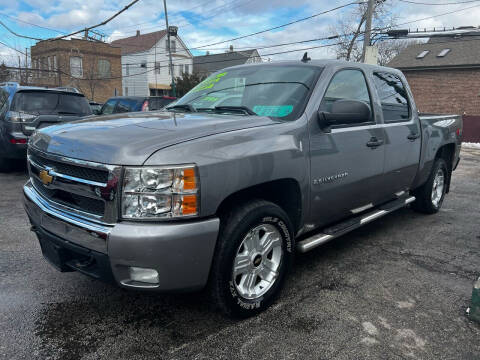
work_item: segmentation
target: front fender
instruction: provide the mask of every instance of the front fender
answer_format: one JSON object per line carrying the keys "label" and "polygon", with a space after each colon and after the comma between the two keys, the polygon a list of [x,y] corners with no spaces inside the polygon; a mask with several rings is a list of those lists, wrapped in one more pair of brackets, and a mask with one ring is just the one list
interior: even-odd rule
{"label": "front fender", "polygon": [[[201,205],[200,212],[201,216],[210,216],[214,214],[222,201],[231,195],[241,190],[260,184],[279,179],[291,178],[298,182],[303,195],[308,193],[309,176],[310,172],[308,157],[308,136],[300,119],[296,122],[282,123],[276,125],[236,131],[205,137],[163,149],[152,155],[144,165],[156,165],[194,163],[198,166],[200,178]],[[304,214],[310,204],[305,201],[302,205]],[[308,195],[303,197],[308,200]]]}

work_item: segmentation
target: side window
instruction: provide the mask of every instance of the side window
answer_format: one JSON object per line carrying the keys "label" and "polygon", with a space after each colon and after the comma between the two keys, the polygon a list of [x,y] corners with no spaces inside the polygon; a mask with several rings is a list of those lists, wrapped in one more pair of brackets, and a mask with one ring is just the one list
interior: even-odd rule
{"label": "side window", "polygon": [[394,74],[383,72],[377,72],[373,74],[375,86],[382,106],[383,117],[385,122],[389,122],[408,121],[410,117],[410,109],[407,92],[400,78]]}
{"label": "side window", "polygon": [[113,99],[109,99],[103,106],[101,112],[101,114],[106,114],[104,115],[112,114],[114,110],[115,106],[117,100]]}
{"label": "side window", "polygon": [[371,100],[366,81],[362,71],[351,69],[346,70],[341,70],[334,75],[328,87],[320,106],[320,111],[330,112],[333,103],[339,100],[354,100],[361,101],[368,105],[371,110]]}

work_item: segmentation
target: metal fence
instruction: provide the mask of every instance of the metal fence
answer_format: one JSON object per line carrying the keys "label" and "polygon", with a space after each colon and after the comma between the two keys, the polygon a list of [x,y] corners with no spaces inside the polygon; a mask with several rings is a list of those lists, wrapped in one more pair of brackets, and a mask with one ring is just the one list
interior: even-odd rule
{"label": "metal fence", "polygon": [[480,143],[480,116],[472,116],[464,115],[463,118],[463,142],[469,142]]}

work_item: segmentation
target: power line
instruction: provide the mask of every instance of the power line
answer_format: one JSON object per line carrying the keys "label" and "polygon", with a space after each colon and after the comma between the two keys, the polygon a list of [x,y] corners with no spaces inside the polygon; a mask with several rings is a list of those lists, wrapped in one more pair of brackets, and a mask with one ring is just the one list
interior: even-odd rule
{"label": "power line", "polygon": [[417,22],[431,19],[455,13],[460,12],[474,8],[479,7],[480,5],[475,5],[469,7],[452,11],[447,12],[440,14],[435,15],[406,22],[385,27],[380,29],[375,29],[381,31],[383,30],[392,29],[392,28]]}
{"label": "power line", "polygon": [[[318,13],[312,15],[304,18],[298,19],[288,23],[283,24],[270,28],[256,32],[229,39],[222,41],[203,45],[195,47],[188,48],[188,50],[196,50],[224,43],[241,39],[257,35],[288,26],[297,23],[311,19],[346,7],[355,4],[363,4],[363,2],[352,2]],[[328,37],[324,40],[336,38],[335,36],[333,37]],[[138,56],[134,54],[133,54],[131,56]],[[138,55],[139,56],[143,55]]]}
{"label": "power line", "polygon": [[352,2],[345,4],[313,15],[293,21],[288,23],[273,27],[260,31],[230,39],[209,44],[203,45],[196,47],[196,49],[204,48],[210,46],[221,44],[227,42],[234,41],[245,38],[257,35],[281,28],[301,22],[335,11],[346,7],[352,5],[365,3],[363,2]]}
{"label": "power line", "polygon": [[41,39],[28,36],[19,34],[15,32],[12,30],[1,21],[0,20],[0,25],[4,27],[5,29],[14,35],[18,37],[25,38],[27,39],[40,41]]}
{"label": "power line", "polygon": [[60,33],[65,34],[67,34],[63,31],[62,31],[55,29],[50,28],[42,26],[29,22],[25,21],[9,15],[2,13],[0,13],[0,16],[4,16],[19,22],[26,24],[43,29]]}
{"label": "power line", "polygon": [[[210,4],[211,0],[208,1],[200,4],[191,8],[184,10],[181,11],[183,12],[188,12],[206,4]],[[209,11],[211,11],[224,7],[233,3],[237,1],[238,0],[233,0],[231,1],[223,4],[223,5],[210,9]],[[122,28],[130,28],[135,27],[139,25],[149,24],[152,22],[150,21],[146,22],[130,25]],[[144,30],[152,28],[156,28],[156,26],[151,26],[139,30]],[[254,0],[250,0],[240,5],[244,5]],[[209,18],[201,20],[200,22],[202,22],[206,20],[211,18],[210,16]],[[174,19],[179,16],[177,15],[172,17]],[[183,27],[186,27],[193,24],[186,24],[188,25]],[[184,25],[176,25],[179,26],[179,27]],[[237,5],[236,7],[232,7],[234,8],[238,7]]]}
{"label": "power line", "polygon": [[76,31],[72,33],[51,39],[48,40],[50,41],[54,41],[58,40],[75,35],[76,35],[83,32],[88,32],[88,31],[98,27],[106,25],[108,23],[121,14],[126,11],[140,0],[133,0],[121,10],[116,13],[109,18],[98,24],[93,26],[88,27],[84,29]]}

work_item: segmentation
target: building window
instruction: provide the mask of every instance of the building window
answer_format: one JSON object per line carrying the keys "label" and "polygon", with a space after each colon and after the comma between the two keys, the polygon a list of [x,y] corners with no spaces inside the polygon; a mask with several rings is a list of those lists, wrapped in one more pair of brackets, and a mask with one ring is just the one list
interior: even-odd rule
{"label": "building window", "polygon": [[126,72],[126,76],[129,76],[130,74],[129,68],[129,64],[126,64],[125,67]]}
{"label": "building window", "polygon": [[57,74],[58,70],[57,58],[55,54],[53,57],[53,69],[54,73],[53,76],[55,76]]}
{"label": "building window", "polygon": [[128,87],[125,87],[125,94],[123,95],[128,96]]}
{"label": "building window", "polygon": [[[175,53],[176,51],[176,41],[174,40],[170,40],[171,50],[171,52]],[[169,50],[168,43],[168,38],[165,42],[166,46],[166,50],[168,51]]]}
{"label": "building window", "polygon": [[156,74],[160,74],[161,73],[161,69],[160,62],[155,62],[155,72]]}
{"label": "building window", "polygon": [[447,48],[445,49],[444,49],[436,56],[439,57],[444,57],[449,53],[451,49]]}
{"label": "building window", "polygon": [[102,59],[98,60],[98,69],[99,77],[102,78],[106,78],[111,77],[111,66],[109,61],[107,60]]}
{"label": "building window", "polygon": [[423,51],[417,55],[417,59],[421,59],[425,57],[429,52],[429,50],[425,50]]}
{"label": "building window", "polygon": [[184,71],[185,74],[189,74],[189,64],[185,64],[184,67],[185,68]]}
{"label": "building window", "polygon": [[83,76],[83,67],[82,58],[77,56],[74,56],[70,57],[70,73],[72,77],[78,78],[82,78]]}
{"label": "building window", "polygon": [[51,56],[47,57],[48,71],[48,77],[50,77],[53,75],[51,74],[52,66],[51,57],[49,57]]}

